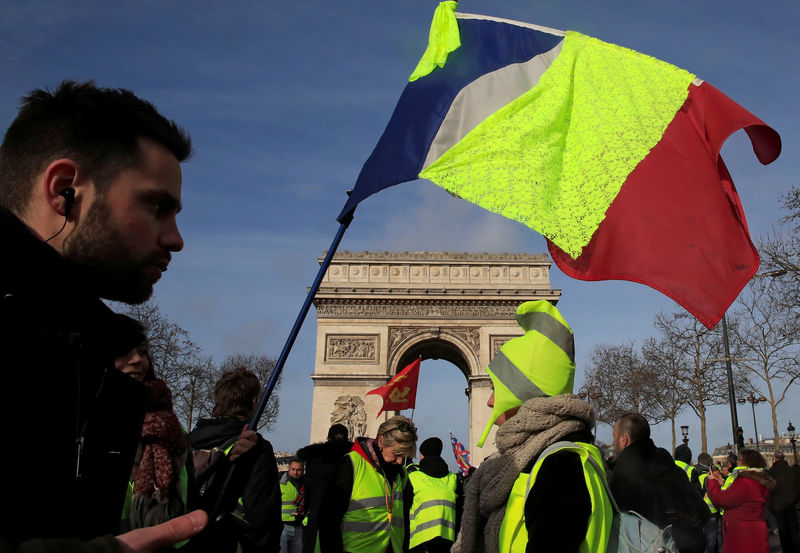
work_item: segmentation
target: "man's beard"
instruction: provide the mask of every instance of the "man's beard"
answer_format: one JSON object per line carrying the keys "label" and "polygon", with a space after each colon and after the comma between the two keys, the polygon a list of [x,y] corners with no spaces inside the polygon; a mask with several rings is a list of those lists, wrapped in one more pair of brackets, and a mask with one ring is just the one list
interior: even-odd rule
{"label": "man's beard", "polygon": [[90,206],[85,219],[64,242],[64,255],[77,265],[83,276],[88,279],[87,290],[103,298],[133,304],[143,303],[152,296],[154,282],[144,272],[144,262],[136,258],[119,227],[112,217],[104,198],[99,197]]}

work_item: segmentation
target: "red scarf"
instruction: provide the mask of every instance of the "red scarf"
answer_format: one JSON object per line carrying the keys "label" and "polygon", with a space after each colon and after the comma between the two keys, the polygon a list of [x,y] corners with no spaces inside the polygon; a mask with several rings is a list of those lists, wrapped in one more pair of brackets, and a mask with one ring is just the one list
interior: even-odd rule
{"label": "red scarf", "polygon": [[165,382],[159,379],[144,382],[152,391],[150,407],[145,415],[141,439],[141,443],[144,449],[134,480],[134,494],[151,497],[157,488],[163,497],[169,493],[177,479],[179,468],[172,460],[187,450],[187,442],[182,428],[172,408],[172,395]]}

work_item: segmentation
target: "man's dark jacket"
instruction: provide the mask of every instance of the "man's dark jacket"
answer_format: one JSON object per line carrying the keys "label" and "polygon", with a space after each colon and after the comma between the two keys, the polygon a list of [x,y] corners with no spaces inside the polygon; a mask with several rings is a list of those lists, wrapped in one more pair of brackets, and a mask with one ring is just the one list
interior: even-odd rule
{"label": "man's dark jacket", "polygon": [[663,528],[672,524],[676,544],[682,553],[705,550],[705,539],[703,533],[704,522],[710,515],[707,507],[702,498],[695,490],[682,469],[675,464],[671,455],[662,448],[657,448],[650,438],[630,445],[618,455],[610,482],[610,488],[621,510],[633,510]]}
{"label": "man's dark jacket", "polygon": [[303,531],[303,551],[307,553],[314,553],[318,533],[319,519],[323,506],[323,499],[329,483],[335,479],[340,461],[352,448],[353,443],[348,440],[330,440],[325,442],[310,444],[297,451],[297,457],[305,463],[305,486],[304,490],[307,519],[308,519]]}
{"label": "man's dark jacket", "polygon": [[[2,457],[3,499],[0,509],[0,549],[18,546],[20,542],[33,538],[102,538],[108,548],[115,545],[110,535],[117,532],[132,464],[141,430],[147,392],[144,386],[113,368],[113,355],[135,343],[117,327],[112,312],[95,296],[96,282],[91,271],[67,260],[31,233],[24,224],[8,211],[0,208],[0,367],[4,380],[0,414],[5,451]],[[66,551],[81,550],[80,544],[72,543]]]}
{"label": "man's dark jacket", "polygon": [[769,497],[769,506],[772,511],[781,511],[789,509],[794,509],[794,506],[800,497],[800,473],[792,467],[790,467],[786,461],[781,459],[774,462],[772,466],[768,471],[771,477],[777,482]]}
{"label": "man's dark jacket", "polygon": [[[241,497],[245,520],[249,523],[249,527],[237,537],[244,553],[259,551],[279,551],[282,530],[280,496],[274,493],[278,484],[278,470],[272,444],[259,435],[255,446],[235,461],[237,465],[226,496],[228,500],[224,507],[224,511],[232,511]],[[231,417],[209,419],[201,419],[196,428],[187,436],[193,449],[209,449],[233,442],[244,428],[246,421]],[[209,511],[213,506],[224,478],[215,478],[215,484],[206,491],[204,497],[206,504],[200,506]],[[236,550],[235,538],[231,532],[221,538],[224,544],[213,548],[218,553]],[[206,534],[196,538],[199,542],[208,538]],[[210,546],[196,550],[212,550]]]}

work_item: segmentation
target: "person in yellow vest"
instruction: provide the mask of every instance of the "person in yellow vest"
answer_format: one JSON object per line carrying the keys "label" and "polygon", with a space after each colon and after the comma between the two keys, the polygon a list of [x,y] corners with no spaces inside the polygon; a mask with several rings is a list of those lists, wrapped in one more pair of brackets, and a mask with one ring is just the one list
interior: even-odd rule
{"label": "person in yellow vest", "polygon": [[597,472],[590,459],[603,466],[601,453],[593,444],[594,416],[590,405],[572,394],[575,367],[573,332],[556,307],[547,301],[531,301],[518,306],[516,317],[525,334],[505,343],[491,361],[487,369],[494,388],[487,405],[494,410],[477,446],[483,446],[493,425],[499,426],[495,438],[498,454],[489,457],[476,470],[465,487],[465,501],[460,531],[451,551],[455,553],[545,551],[574,552],[605,552],[610,534],[613,512],[601,479],[606,476]]}
{"label": "person in yellow vest", "polygon": [[704,495],[703,494],[702,488],[699,477],[700,471],[697,471],[695,467],[691,465],[692,453],[690,448],[685,444],[681,444],[675,449],[674,458],[675,463],[686,475],[692,485],[700,496]]}
{"label": "person in yellow vest", "polygon": [[319,532],[321,553],[402,553],[408,550],[409,528],[409,513],[412,497],[407,475],[403,466],[405,458],[415,457],[416,451],[417,430],[412,421],[404,416],[394,416],[380,425],[375,438],[357,437],[351,451],[340,460],[335,481],[330,484],[323,499],[322,508],[325,514],[319,518]]}
{"label": "person in yellow vest", "polygon": [[705,553],[715,553],[718,549],[720,526],[721,515],[719,509],[716,507],[708,496],[707,482],[710,470],[714,474],[719,474],[719,470],[716,469],[713,459],[708,453],[703,452],[698,455],[696,466],[696,470],[700,473],[699,478],[703,492],[703,498],[710,511],[711,515],[706,522],[703,530],[706,541]]}
{"label": "person in yellow vest", "polygon": [[281,553],[301,553],[303,548],[302,524],[304,516],[303,510],[299,504],[298,497],[302,500],[304,481],[304,463],[296,458],[291,458],[287,472],[282,475],[279,483],[281,494],[281,513],[283,525],[280,549]]}
{"label": "person in yellow vest", "polygon": [[423,441],[419,446],[420,458],[417,470],[409,472],[409,479],[413,495],[413,500],[410,511],[409,540],[410,553],[446,553],[450,551],[458,529],[463,493],[458,475],[449,471],[447,464],[441,457],[443,442],[437,437],[432,437]]}

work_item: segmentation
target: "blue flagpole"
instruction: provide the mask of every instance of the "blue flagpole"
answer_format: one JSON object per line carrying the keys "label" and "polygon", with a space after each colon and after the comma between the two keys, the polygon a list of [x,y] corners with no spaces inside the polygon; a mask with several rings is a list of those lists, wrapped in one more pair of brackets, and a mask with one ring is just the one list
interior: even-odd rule
{"label": "blue flagpole", "polygon": [[[249,428],[255,430],[271,396],[286,361],[326,272],[336,252],[344,234],[352,220],[355,207],[354,205],[351,210],[343,216],[339,217],[340,226],[330,246],[314,281],[311,286],[299,313],[257,406],[256,410],[249,424]],[[209,516],[210,521],[215,521],[219,515],[226,492],[236,468],[236,463],[232,463],[227,473],[226,478]]]}

